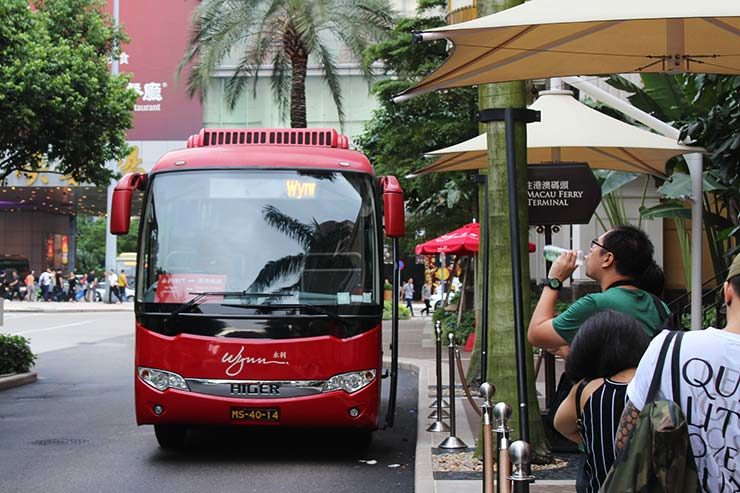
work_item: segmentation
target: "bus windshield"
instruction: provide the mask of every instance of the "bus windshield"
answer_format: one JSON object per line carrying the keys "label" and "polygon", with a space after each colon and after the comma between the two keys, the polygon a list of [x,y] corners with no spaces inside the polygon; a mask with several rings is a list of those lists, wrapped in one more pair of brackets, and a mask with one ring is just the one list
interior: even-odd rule
{"label": "bus windshield", "polygon": [[246,303],[337,305],[378,304],[378,239],[375,220],[375,204],[370,175],[314,170],[254,170],[205,170],[164,173],[153,177],[143,213],[137,301],[148,303],[186,303],[200,292],[217,292],[221,295],[207,298],[204,303]]}

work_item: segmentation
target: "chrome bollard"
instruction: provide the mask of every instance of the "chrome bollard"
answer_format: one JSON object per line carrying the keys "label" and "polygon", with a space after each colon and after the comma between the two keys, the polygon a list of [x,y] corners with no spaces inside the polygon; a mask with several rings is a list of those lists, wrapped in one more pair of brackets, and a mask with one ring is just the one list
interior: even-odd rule
{"label": "chrome bollard", "polygon": [[530,483],[534,482],[534,478],[531,474],[531,446],[525,441],[519,440],[512,443],[509,448],[509,453],[512,466],[512,472],[508,479],[511,481],[513,493],[528,493]]}
{"label": "chrome bollard", "polygon": [[509,446],[509,434],[514,430],[507,425],[512,413],[512,408],[506,402],[500,402],[495,404],[492,410],[494,431],[496,435],[497,478],[496,485],[496,493],[508,493],[510,489],[508,478],[510,471],[510,466],[508,450]]}
{"label": "chrome bollard", "polygon": [[[445,408],[449,408],[449,403],[445,400],[441,398],[442,390],[442,358],[441,323],[440,321],[435,321],[435,344],[437,391],[437,398],[428,406],[436,410],[429,416],[429,419],[438,419],[437,410],[436,409],[441,399],[441,407]],[[442,414],[443,417],[449,417],[448,413],[445,410]]]}
{"label": "chrome bollard", "polygon": [[491,401],[492,397],[495,392],[495,388],[486,381],[480,387],[480,394],[484,401],[481,406],[482,416],[483,452],[483,493],[494,493],[494,455],[493,430],[491,414],[493,405]]}
{"label": "chrome bollard", "polygon": [[446,413],[442,409],[442,405],[443,401],[442,396],[442,366],[441,355],[442,351],[441,334],[441,322],[438,320],[435,324],[436,344],[436,393],[437,397],[435,401],[436,409],[429,417],[429,419],[435,419],[435,422],[430,425],[426,431],[431,432],[444,432],[449,431],[449,426],[445,423],[442,420]]}
{"label": "chrome bollard", "polygon": [[468,448],[466,444],[456,436],[455,403],[455,351],[454,334],[450,333],[449,336],[449,386],[450,418],[450,434],[438,447],[442,449],[463,449]]}

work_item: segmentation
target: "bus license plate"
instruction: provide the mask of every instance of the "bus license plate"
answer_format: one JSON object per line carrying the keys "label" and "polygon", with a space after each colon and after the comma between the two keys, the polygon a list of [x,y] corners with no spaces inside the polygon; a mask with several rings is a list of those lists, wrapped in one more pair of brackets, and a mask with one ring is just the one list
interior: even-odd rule
{"label": "bus license plate", "polygon": [[260,421],[275,422],[279,421],[279,408],[263,408],[241,407],[239,408],[231,408],[231,419],[238,421]]}

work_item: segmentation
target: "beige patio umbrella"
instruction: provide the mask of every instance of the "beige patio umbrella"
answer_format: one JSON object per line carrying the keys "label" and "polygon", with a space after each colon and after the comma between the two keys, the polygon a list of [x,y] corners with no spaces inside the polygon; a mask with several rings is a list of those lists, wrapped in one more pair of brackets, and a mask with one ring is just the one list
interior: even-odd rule
{"label": "beige patio umbrella", "polygon": [[[678,143],[674,140],[630,125],[590,108],[576,100],[570,90],[541,91],[539,98],[529,108],[541,112],[541,121],[529,124],[527,128],[528,164],[559,162],[586,162],[593,168],[642,173],[658,176],[666,176],[665,169],[667,160],[677,155],[693,152],[705,152],[701,148],[686,146]],[[438,157],[436,161],[418,171],[415,175],[422,175],[434,172],[468,170],[488,168],[487,137],[485,133],[464,142],[428,153],[428,157]]]}
{"label": "beige patio umbrella", "polygon": [[618,2],[602,0],[531,0],[515,7],[467,22],[440,27],[417,35],[420,40],[448,39],[454,46],[449,58],[434,72],[396,98],[396,102],[437,89],[518,80],[576,75],[591,75],[608,73],[659,72],[683,72],[740,74],[740,0],[623,0]]}

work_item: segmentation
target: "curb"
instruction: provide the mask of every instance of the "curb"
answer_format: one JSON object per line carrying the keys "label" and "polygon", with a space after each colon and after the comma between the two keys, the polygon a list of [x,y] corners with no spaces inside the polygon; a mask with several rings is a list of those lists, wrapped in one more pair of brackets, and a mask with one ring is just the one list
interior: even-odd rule
{"label": "curb", "polygon": [[[422,412],[422,404],[427,398],[427,384],[421,382],[427,382],[429,377],[430,367],[429,363],[424,360],[399,358],[399,368],[418,372],[417,377],[417,387],[418,391],[417,402],[417,435],[415,459],[415,492],[431,492],[435,491],[432,463],[431,450],[431,442],[426,429],[428,425],[426,420]],[[390,367],[390,359],[383,358],[383,367]]]}
{"label": "curb", "polygon": [[0,391],[32,383],[37,380],[37,373],[33,372],[26,372],[28,373],[13,374],[6,376],[0,377]]}
{"label": "curb", "polygon": [[94,308],[88,309],[60,309],[56,310],[52,309],[30,308],[9,309],[5,308],[4,313],[89,313],[97,313],[114,312],[118,313],[123,312],[134,312],[133,308],[125,309],[98,309]]}

